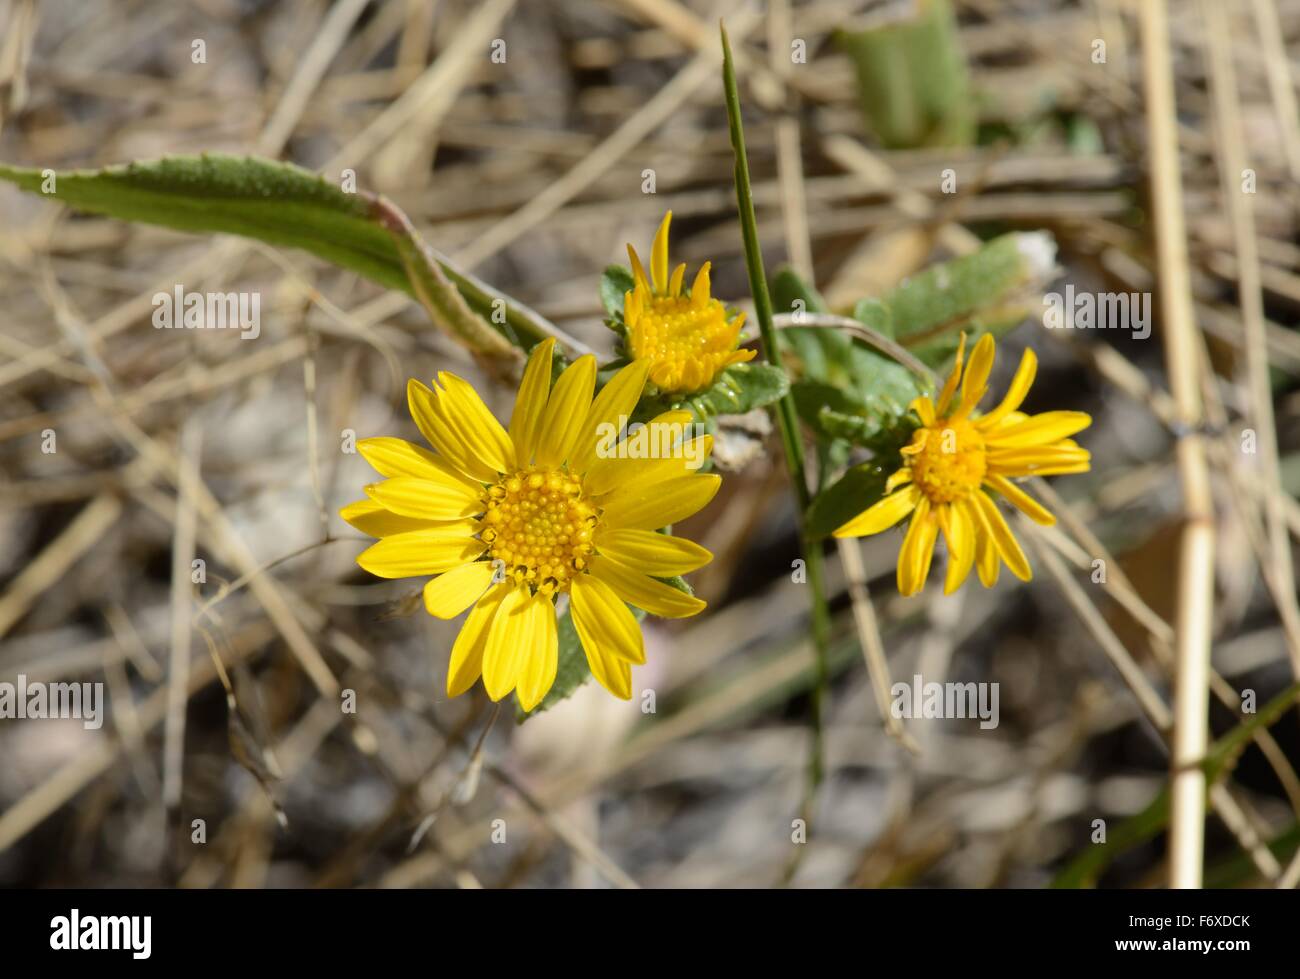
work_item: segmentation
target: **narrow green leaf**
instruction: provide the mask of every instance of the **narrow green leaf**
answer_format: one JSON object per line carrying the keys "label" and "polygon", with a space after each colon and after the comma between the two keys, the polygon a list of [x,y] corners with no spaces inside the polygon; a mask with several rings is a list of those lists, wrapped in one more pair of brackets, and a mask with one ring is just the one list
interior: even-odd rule
{"label": "narrow green leaf", "polygon": [[[0,164],[0,179],[32,193],[59,200],[78,210],[195,233],[229,233],[279,246],[303,250],[335,265],[358,273],[381,285],[420,298],[409,277],[399,244],[380,219],[382,210],[401,213],[367,192],[348,193],[317,175],[293,164],[249,156],[206,154],[198,156],[176,156],[103,168],[55,173],[53,192],[44,193],[42,170]],[[500,309],[522,346],[528,347],[556,330],[535,313],[457,269],[435,250],[424,248],[464,297],[470,308],[494,327],[501,326],[491,313]]]}
{"label": "narrow green leaf", "polygon": [[[365,195],[349,194],[315,174],[294,165],[259,158],[206,154],[199,156],[179,156],[103,168],[56,173],[53,193],[43,194],[85,211],[192,232],[226,232],[282,246],[299,248],[331,262],[356,271],[388,287],[411,292],[397,249],[387,232],[370,215],[371,202]],[[0,177],[27,191],[42,194],[42,170],[0,165]]]}

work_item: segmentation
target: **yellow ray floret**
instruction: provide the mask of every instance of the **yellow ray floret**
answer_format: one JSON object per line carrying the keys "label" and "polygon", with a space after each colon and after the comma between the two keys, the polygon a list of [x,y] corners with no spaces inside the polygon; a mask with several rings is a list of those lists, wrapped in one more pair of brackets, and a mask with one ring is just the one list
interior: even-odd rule
{"label": "yellow ray floret", "polygon": [[[661,617],[696,615],[705,603],[656,579],[691,572],[711,560],[711,553],[691,541],[655,532],[704,508],[717,491],[721,478],[696,471],[711,447],[711,437],[663,439],[664,455],[650,459],[620,454],[617,435],[641,396],[651,364],[638,360],[619,371],[594,398],[595,357],[580,357],[550,386],[554,340],[538,344],[527,363],[508,429],[500,425],[467,381],[444,371],[432,388],[410,380],[407,397],[413,419],[434,452],[397,438],[371,438],[357,444],[362,454],[385,479],[366,487],[367,498],[344,507],[340,515],[355,528],[380,539],[356,558],[364,569],[384,578],[433,575],[423,588],[426,611],[445,620],[469,612],[451,652],[446,688],[452,697],[466,691],[480,678],[493,701],[515,691],[525,711],[538,705],[554,683],[558,665],[557,598],[565,595],[592,674],[617,697],[631,698],[631,665],[644,662],[643,634],[629,604]],[[648,424],[685,434],[688,412],[668,412]]]}
{"label": "yellow ray floret", "polygon": [[666,213],[654,240],[651,255],[651,273],[648,277],[634,248],[628,245],[635,286],[625,294],[624,315],[629,353],[633,360],[647,362],[649,380],[665,392],[685,395],[707,390],[726,367],[753,359],[755,350],[737,350],[744,313],[729,319],[724,305],[710,295],[710,262],[703,263],[687,296],[683,289],[686,266],[681,264],[669,275],[668,236],[672,213]]}
{"label": "yellow ray floret", "polygon": [[859,537],[878,533],[911,516],[896,568],[898,587],[903,595],[916,594],[926,582],[936,541],[941,533],[949,551],[944,593],[955,592],[975,566],[983,586],[992,587],[1004,562],[1022,581],[1032,577],[1029,564],[989,491],[997,493],[1035,522],[1052,526],[1055,517],[1013,482],[1013,478],[1086,472],[1090,467],[1090,453],[1068,438],[1092,424],[1089,414],[1073,411],[1051,411],[1029,417],[1018,411],[1035,379],[1037,357],[1027,349],[1003,401],[988,414],[977,414],[976,407],[985,394],[995,354],[995,341],[987,334],[980,339],[963,369],[966,335],[962,335],[954,367],[935,404],[928,396],[915,399],[910,406],[922,423],[902,451],[905,464],[888,479],[884,497],[836,530],[835,537]]}

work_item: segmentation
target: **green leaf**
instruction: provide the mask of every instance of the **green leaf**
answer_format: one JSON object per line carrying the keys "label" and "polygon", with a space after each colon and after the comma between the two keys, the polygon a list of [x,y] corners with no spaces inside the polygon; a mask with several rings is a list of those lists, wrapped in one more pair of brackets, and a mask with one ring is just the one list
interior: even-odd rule
{"label": "green leaf", "polygon": [[904,12],[880,18],[868,29],[836,32],[836,40],[851,60],[856,70],[858,99],[866,125],[886,148],[971,146],[976,132],[977,106],[972,95],[957,23],[948,0],[930,0],[922,4],[894,5]]}
{"label": "green leaf", "polygon": [[1000,335],[1020,323],[1029,314],[1053,262],[1054,244],[1048,236],[1013,233],[993,240],[971,254],[931,266],[888,293],[882,301],[890,310],[894,337],[929,366],[935,367],[947,361],[955,351],[960,333],[966,331],[971,342],[983,331]]}
{"label": "green leaf", "polygon": [[889,307],[879,300],[872,298],[864,298],[857,303],[854,309],[853,317],[869,329],[890,339],[894,339],[893,317]]}
{"label": "green leaf", "polygon": [[634,288],[634,278],[629,269],[620,265],[610,265],[605,269],[600,282],[600,294],[602,303],[610,319],[621,323],[623,319],[625,294]]}
{"label": "green leaf", "polygon": [[789,392],[789,383],[784,371],[770,364],[752,362],[733,365],[724,370],[712,386],[703,392],[685,397],[663,394],[643,399],[634,413],[632,421],[645,421],[667,410],[679,408],[691,411],[696,422],[707,425],[716,415],[739,414],[777,402]]}
{"label": "green leaf", "polygon": [[[822,423],[825,408],[845,416],[859,416],[863,437],[897,427],[907,415],[907,407],[914,398],[924,393],[918,378],[902,365],[852,340],[848,335],[829,330],[795,330],[784,332],[806,334],[805,342],[819,351],[818,360],[804,362],[804,377],[793,384],[792,389],[801,418],[816,431],[829,435]],[[819,361],[826,365],[819,371],[810,370]]]}
{"label": "green leaf", "polygon": [[[292,164],[249,156],[205,154],[198,156],[176,156],[91,170],[56,173],[53,193],[42,193],[42,170],[0,165],[0,178],[26,191],[64,202],[78,210],[195,233],[229,233],[279,246],[300,249],[338,266],[354,271],[381,285],[420,298],[407,273],[400,244],[385,226],[384,213],[401,214],[391,203],[364,192],[349,194],[313,173]],[[454,268],[442,255],[426,249],[477,315],[489,318],[495,300],[504,302],[506,321],[527,347],[555,331],[537,314]]]}
{"label": "green leaf", "polygon": [[[199,156],[177,156],[104,168],[56,173],[53,197],[80,210],[187,231],[232,233],[277,245],[299,248],[386,285],[413,294],[394,243],[382,226],[372,219],[368,197],[347,193],[315,174],[294,165],[259,158],[206,154]],[[41,193],[42,170],[0,166],[0,177],[31,193]]]}
{"label": "green leaf", "polygon": [[814,539],[828,536],[845,523],[878,501],[883,496],[886,480],[896,467],[890,468],[876,460],[848,469],[839,480],[817,495],[807,513],[807,531]]}
{"label": "green leaf", "polygon": [[783,370],[771,364],[759,363],[742,363],[729,366],[714,385],[701,396],[716,414],[740,414],[777,402],[789,392],[789,381]]}
{"label": "green leaf", "polygon": [[781,266],[772,277],[771,289],[773,308],[778,312],[794,314],[802,311],[815,312],[828,312],[829,308],[822,297],[812,285],[808,283],[790,266]]}
{"label": "green leaf", "polygon": [[880,418],[872,418],[865,415],[838,411],[824,404],[816,411],[816,429],[827,439],[842,439],[854,445],[867,446],[879,437],[883,431]]}

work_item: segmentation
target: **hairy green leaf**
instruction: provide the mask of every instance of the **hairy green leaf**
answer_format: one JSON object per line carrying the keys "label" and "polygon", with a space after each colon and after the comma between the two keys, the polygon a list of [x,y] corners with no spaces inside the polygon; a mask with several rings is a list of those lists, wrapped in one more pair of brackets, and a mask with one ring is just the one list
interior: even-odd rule
{"label": "hairy green leaf", "polygon": [[809,507],[806,524],[809,535],[815,538],[830,536],[835,530],[879,500],[883,494],[886,481],[894,469],[873,460],[847,470],[842,477],[818,495]]}
{"label": "hairy green leaf", "polygon": [[[194,233],[228,233],[283,247],[297,248],[420,300],[403,260],[403,245],[383,216],[401,213],[391,203],[367,193],[348,193],[317,175],[293,164],[249,156],[206,154],[198,156],[176,156],[97,169],[55,173],[49,193],[43,170],[0,165],[0,178],[24,190],[64,202],[77,210]],[[428,257],[455,286],[471,309],[494,326],[501,326],[491,314],[500,308],[519,345],[527,347],[555,331],[543,318],[456,268],[433,249],[411,244],[406,257]],[[441,314],[463,318],[468,311],[447,305]],[[442,300],[453,302],[445,292]]]}
{"label": "hairy green leaf", "polygon": [[610,320],[621,323],[623,319],[625,294],[634,288],[634,277],[628,268],[620,265],[610,265],[604,271],[599,286],[602,303]]}

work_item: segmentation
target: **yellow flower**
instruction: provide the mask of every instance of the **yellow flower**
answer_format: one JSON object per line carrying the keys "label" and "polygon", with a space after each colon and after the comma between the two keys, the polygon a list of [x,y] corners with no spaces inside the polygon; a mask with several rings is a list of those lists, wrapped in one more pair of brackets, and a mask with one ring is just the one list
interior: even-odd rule
{"label": "yellow flower", "polygon": [[[715,496],[721,477],[692,471],[711,449],[712,437],[704,434],[659,458],[628,458],[613,440],[642,394],[648,365],[636,362],[620,370],[593,399],[596,359],[588,354],[571,364],[550,388],[553,339],[539,343],[527,363],[508,431],[498,423],[468,382],[441,371],[433,390],[413,379],[407,384],[411,417],[436,453],[397,438],[370,438],[357,443],[362,455],[386,479],[365,488],[368,498],[345,507],[340,515],[355,528],[381,539],[357,557],[358,564],[381,578],[436,575],[424,585],[424,605],[433,616],[450,620],[471,608],[452,649],[446,686],[451,697],[467,691],[481,675],[490,698],[498,701],[515,689],[522,708],[532,710],[552,687],[557,669],[557,597],[565,594],[592,673],[607,690],[624,700],[631,697],[631,665],[644,663],[643,636],[628,603],[660,617],[686,617],[700,612],[706,603],[654,578],[685,574],[711,561],[711,553],[691,541],[654,532],[700,510]],[[650,422],[651,431],[686,432],[689,413],[667,412]]]}
{"label": "yellow flower", "polygon": [[[1090,415],[1078,411],[1052,411],[1030,416],[1018,411],[1035,378],[1037,357],[1027,349],[1004,400],[988,414],[975,414],[975,408],[986,392],[996,345],[987,333],[975,346],[963,376],[964,333],[955,364],[935,405],[928,396],[915,399],[910,407],[922,421],[910,444],[902,449],[905,464],[888,479],[883,498],[836,530],[835,537],[858,537],[878,533],[912,515],[898,560],[897,580],[900,593],[911,596],[922,588],[929,572],[935,540],[942,531],[949,553],[945,595],[961,586],[975,563],[985,588],[996,583],[1001,561],[1022,581],[1032,578],[1029,564],[988,490],[995,491],[1036,522],[1050,527],[1056,518],[1013,482],[1012,478],[1086,472],[1090,466],[1090,454],[1068,437],[1091,425]],[[962,394],[956,404],[952,403],[960,381]]]}
{"label": "yellow flower", "polygon": [[708,389],[727,366],[752,360],[757,351],[736,349],[745,314],[741,313],[728,321],[726,307],[710,294],[710,262],[702,265],[687,296],[682,290],[686,266],[681,263],[669,277],[668,236],[672,213],[667,212],[653,241],[649,279],[633,246],[627,245],[634,276],[634,288],[625,293],[624,317],[629,354],[633,360],[649,363],[649,380],[666,393],[688,395]]}

